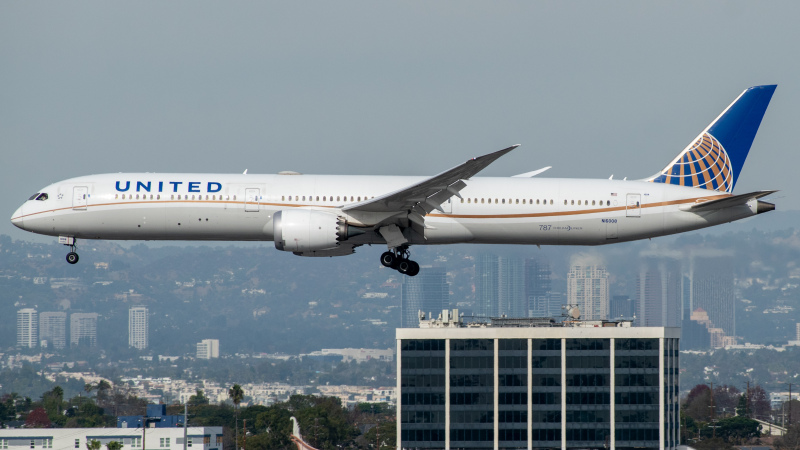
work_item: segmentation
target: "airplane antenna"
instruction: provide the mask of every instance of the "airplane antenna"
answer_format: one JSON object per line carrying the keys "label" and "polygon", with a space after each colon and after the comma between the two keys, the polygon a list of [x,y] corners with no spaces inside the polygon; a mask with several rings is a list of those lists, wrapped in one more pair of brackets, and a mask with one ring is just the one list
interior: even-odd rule
{"label": "airplane antenna", "polygon": [[247,174],[247,169],[245,169],[243,173],[243,174]]}
{"label": "airplane antenna", "polygon": [[614,175],[612,174],[609,178],[609,180],[612,180]]}

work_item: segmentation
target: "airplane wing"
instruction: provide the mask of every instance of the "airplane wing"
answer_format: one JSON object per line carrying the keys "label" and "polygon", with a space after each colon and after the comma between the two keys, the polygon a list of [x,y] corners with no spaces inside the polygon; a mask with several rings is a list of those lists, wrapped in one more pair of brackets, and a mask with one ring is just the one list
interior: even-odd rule
{"label": "airplane wing", "polygon": [[435,210],[442,210],[441,205],[454,195],[460,197],[459,193],[466,185],[463,180],[467,180],[507,153],[520,145],[513,146],[485,155],[471,159],[451,169],[420,182],[390,193],[361,202],[348,205],[342,209],[345,211],[382,212],[396,212],[413,211],[409,216],[410,220],[421,225],[423,216]]}
{"label": "airplane wing", "polygon": [[769,190],[765,191],[757,191],[749,193],[732,196],[720,199],[707,201],[686,206],[680,209],[692,212],[697,212],[717,210],[745,204],[752,199],[758,199],[776,192],[778,190]]}

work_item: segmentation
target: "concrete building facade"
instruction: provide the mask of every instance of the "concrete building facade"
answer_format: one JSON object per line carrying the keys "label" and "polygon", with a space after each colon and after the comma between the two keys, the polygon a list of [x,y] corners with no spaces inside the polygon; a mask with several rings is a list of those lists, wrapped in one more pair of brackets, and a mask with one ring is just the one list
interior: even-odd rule
{"label": "concrete building facade", "polygon": [[509,319],[516,326],[464,326],[456,315],[443,314],[444,320],[421,323],[421,329],[397,329],[398,416],[397,447],[405,449],[435,448],[439,449],[630,448],[675,448],[679,441],[679,328],[631,327],[629,322],[565,322],[564,327],[552,322],[535,324],[532,318],[526,328],[519,319]]}
{"label": "concrete building facade", "polygon": [[[121,442],[126,450],[142,450],[145,444],[149,449],[168,450],[184,450],[184,428],[149,428],[145,429],[139,428],[44,428],[0,429],[0,448],[11,449],[82,450],[87,448],[86,444],[93,440],[99,441],[102,449],[111,441]],[[187,449],[196,450],[221,450],[223,446],[223,427],[187,427]]]}
{"label": "concrete building facade", "polygon": [[149,344],[148,313],[148,309],[143,306],[137,306],[129,308],[129,347],[133,347],[139,350],[143,350],[147,348]]}
{"label": "concrete building facade", "polygon": [[604,320],[608,318],[610,298],[608,272],[604,266],[594,265],[576,265],[571,267],[567,277],[567,299],[569,305],[578,306],[584,319],[589,320]]}
{"label": "concrete building facade", "polygon": [[95,347],[97,344],[97,325],[98,313],[74,313],[70,315],[70,346],[77,346]]}
{"label": "concrete building facade", "polygon": [[16,342],[17,347],[26,348],[35,348],[39,345],[38,338],[38,314],[35,308],[25,308],[17,311],[17,338]]}
{"label": "concrete building facade", "polygon": [[198,343],[197,344],[196,358],[200,359],[208,359],[219,358],[219,339],[205,339]]}
{"label": "concrete building facade", "polygon": [[66,312],[42,312],[39,316],[39,339],[42,347],[54,349],[62,349],[66,347],[66,320],[67,316]]}

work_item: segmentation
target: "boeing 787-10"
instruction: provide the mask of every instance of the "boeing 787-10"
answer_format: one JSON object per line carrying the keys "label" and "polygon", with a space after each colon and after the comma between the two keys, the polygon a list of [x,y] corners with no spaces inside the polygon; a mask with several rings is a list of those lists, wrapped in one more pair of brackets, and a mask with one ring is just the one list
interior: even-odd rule
{"label": "boeing 787-10", "polygon": [[587,179],[558,179],[535,177],[541,170],[511,177],[474,177],[487,166],[518,146],[514,146],[469,160],[433,177],[397,176],[306,175],[286,171],[275,175],[233,174],[124,173],[83,176],[54,183],[40,190],[14,212],[11,221],[15,226],[31,232],[58,237],[60,243],[70,246],[67,262],[78,263],[77,239],[159,240],[274,241],[276,249],[302,256],[345,256],[364,244],[386,244],[389,249],[380,256],[381,263],[411,277],[419,273],[419,265],[408,257],[410,246],[461,243],[547,245],[599,245],[673,234],[731,222],[775,209],[773,204],[758,200],[776,191],[760,191],[734,195],[733,190],[776,85],[751,87],[743,92],[681,152],[657,174],[641,180]]}

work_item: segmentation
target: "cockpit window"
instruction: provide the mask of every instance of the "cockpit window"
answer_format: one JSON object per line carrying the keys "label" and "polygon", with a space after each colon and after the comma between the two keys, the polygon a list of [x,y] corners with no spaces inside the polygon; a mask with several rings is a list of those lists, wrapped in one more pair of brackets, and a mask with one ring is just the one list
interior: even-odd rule
{"label": "cockpit window", "polygon": [[36,200],[40,201],[44,201],[48,199],[48,194],[46,193],[40,193],[36,198]]}
{"label": "cockpit window", "polygon": [[36,193],[34,194],[30,197],[29,198],[28,200],[32,200],[36,199],[36,197],[40,195],[40,193]]}

